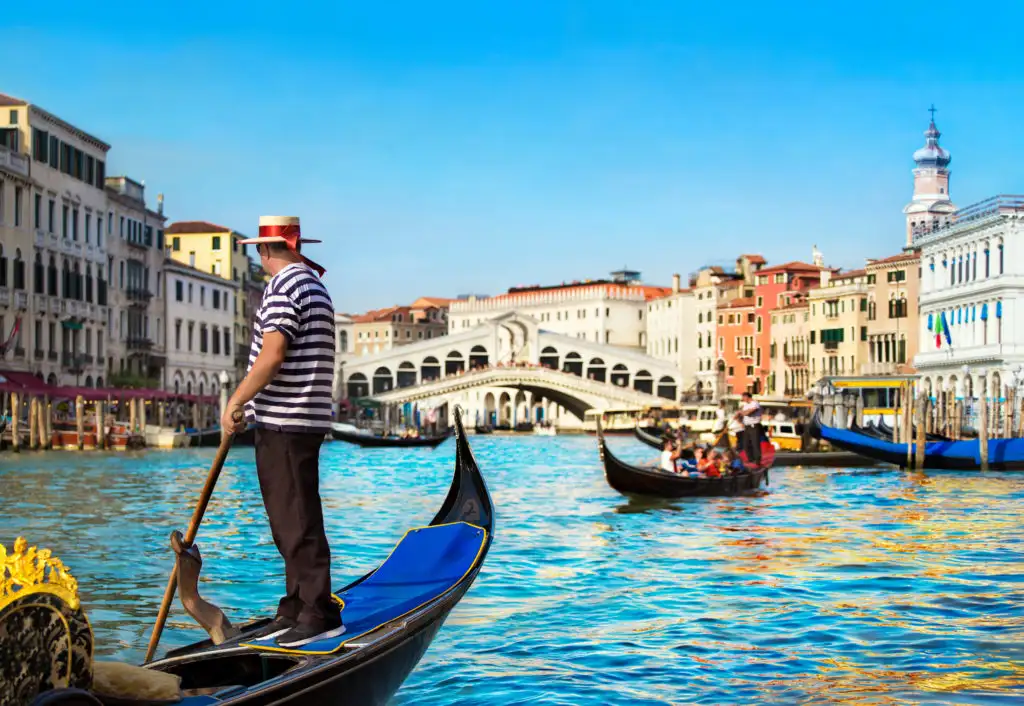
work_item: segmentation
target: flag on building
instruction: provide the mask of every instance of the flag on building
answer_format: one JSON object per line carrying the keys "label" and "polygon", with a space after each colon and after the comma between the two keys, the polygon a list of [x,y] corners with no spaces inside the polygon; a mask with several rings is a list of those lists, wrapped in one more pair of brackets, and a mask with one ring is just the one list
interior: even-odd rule
{"label": "flag on building", "polygon": [[935,325],[934,330],[936,338],[936,347],[941,348],[942,339],[944,336],[947,345],[951,345],[951,338],[949,328],[946,319],[945,312],[940,312],[935,318]]}

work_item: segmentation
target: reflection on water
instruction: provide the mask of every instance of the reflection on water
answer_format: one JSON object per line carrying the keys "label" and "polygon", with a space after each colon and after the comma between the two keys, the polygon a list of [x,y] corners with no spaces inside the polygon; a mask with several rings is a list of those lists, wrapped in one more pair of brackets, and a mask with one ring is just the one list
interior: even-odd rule
{"label": "reflection on water", "polygon": [[[497,506],[497,535],[485,568],[395,700],[397,704],[1010,703],[1024,697],[1024,545],[1019,527],[1024,474],[911,474],[885,469],[774,469],[769,487],[753,497],[662,501],[624,498],[604,483],[593,437],[520,438],[474,437],[472,442]],[[212,450],[114,454],[48,454],[0,455],[0,539],[9,545],[17,534],[54,549],[78,577],[101,655],[141,660],[171,564],[170,530],[185,528],[212,459]],[[339,443],[324,445],[322,486],[337,586],[374,568],[409,526],[428,522],[444,498],[453,467],[453,445],[449,441],[436,451],[361,450]],[[198,537],[205,561],[202,591],[237,621],[272,611],[283,587],[282,566],[271,540],[256,481],[252,449],[233,449]],[[201,637],[191,619],[176,609],[160,643],[166,649]],[[633,461],[650,458],[649,450],[630,439],[611,439],[616,454]]]}

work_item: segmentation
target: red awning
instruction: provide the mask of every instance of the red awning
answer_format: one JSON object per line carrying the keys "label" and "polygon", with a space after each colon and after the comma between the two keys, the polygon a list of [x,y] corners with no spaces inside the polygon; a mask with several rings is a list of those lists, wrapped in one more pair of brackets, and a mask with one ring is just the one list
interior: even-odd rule
{"label": "red awning", "polygon": [[51,394],[58,389],[47,384],[41,379],[32,373],[21,371],[0,370],[0,391],[7,392],[13,392],[21,394]]}

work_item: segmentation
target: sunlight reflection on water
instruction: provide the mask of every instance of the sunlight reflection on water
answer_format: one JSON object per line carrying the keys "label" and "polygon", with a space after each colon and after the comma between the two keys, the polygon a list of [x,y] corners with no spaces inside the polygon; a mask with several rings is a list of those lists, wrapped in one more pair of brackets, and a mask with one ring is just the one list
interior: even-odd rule
{"label": "sunlight reflection on water", "polygon": [[[496,539],[482,573],[396,698],[395,704],[1012,703],[1024,696],[1024,550],[1019,526],[1024,474],[910,474],[888,469],[773,469],[769,486],[754,497],[667,501],[628,499],[611,490],[603,480],[593,437],[470,438],[497,507]],[[168,534],[186,526],[215,450],[170,452],[0,455],[1,539],[9,545],[19,533],[65,560],[77,578],[97,637],[97,655],[141,660],[171,564]],[[447,442],[436,451],[360,450],[338,442],[324,445],[321,482],[337,586],[374,568],[408,527],[428,522],[440,505],[452,476],[454,444]],[[272,611],[283,587],[282,564],[271,540],[256,482],[252,448],[233,449],[197,539],[205,560],[202,592],[237,621]],[[164,649],[201,638],[190,618],[175,607],[161,643]],[[627,460],[649,459],[649,450],[630,439],[613,438],[613,450]]]}

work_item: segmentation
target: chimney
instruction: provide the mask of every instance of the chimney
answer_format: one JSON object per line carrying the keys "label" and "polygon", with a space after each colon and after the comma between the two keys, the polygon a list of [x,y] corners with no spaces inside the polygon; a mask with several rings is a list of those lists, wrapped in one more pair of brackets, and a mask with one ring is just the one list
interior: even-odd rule
{"label": "chimney", "polygon": [[158,194],[157,199],[157,213],[163,216],[163,206],[164,198],[163,194]]}
{"label": "chimney", "polygon": [[831,271],[823,268],[820,272],[820,286],[825,288],[829,284],[831,277]]}
{"label": "chimney", "polygon": [[673,275],[672,282],[672,290],[674,294],[679,293],[680,289],[680,284],[681,278],[679,273]]}

